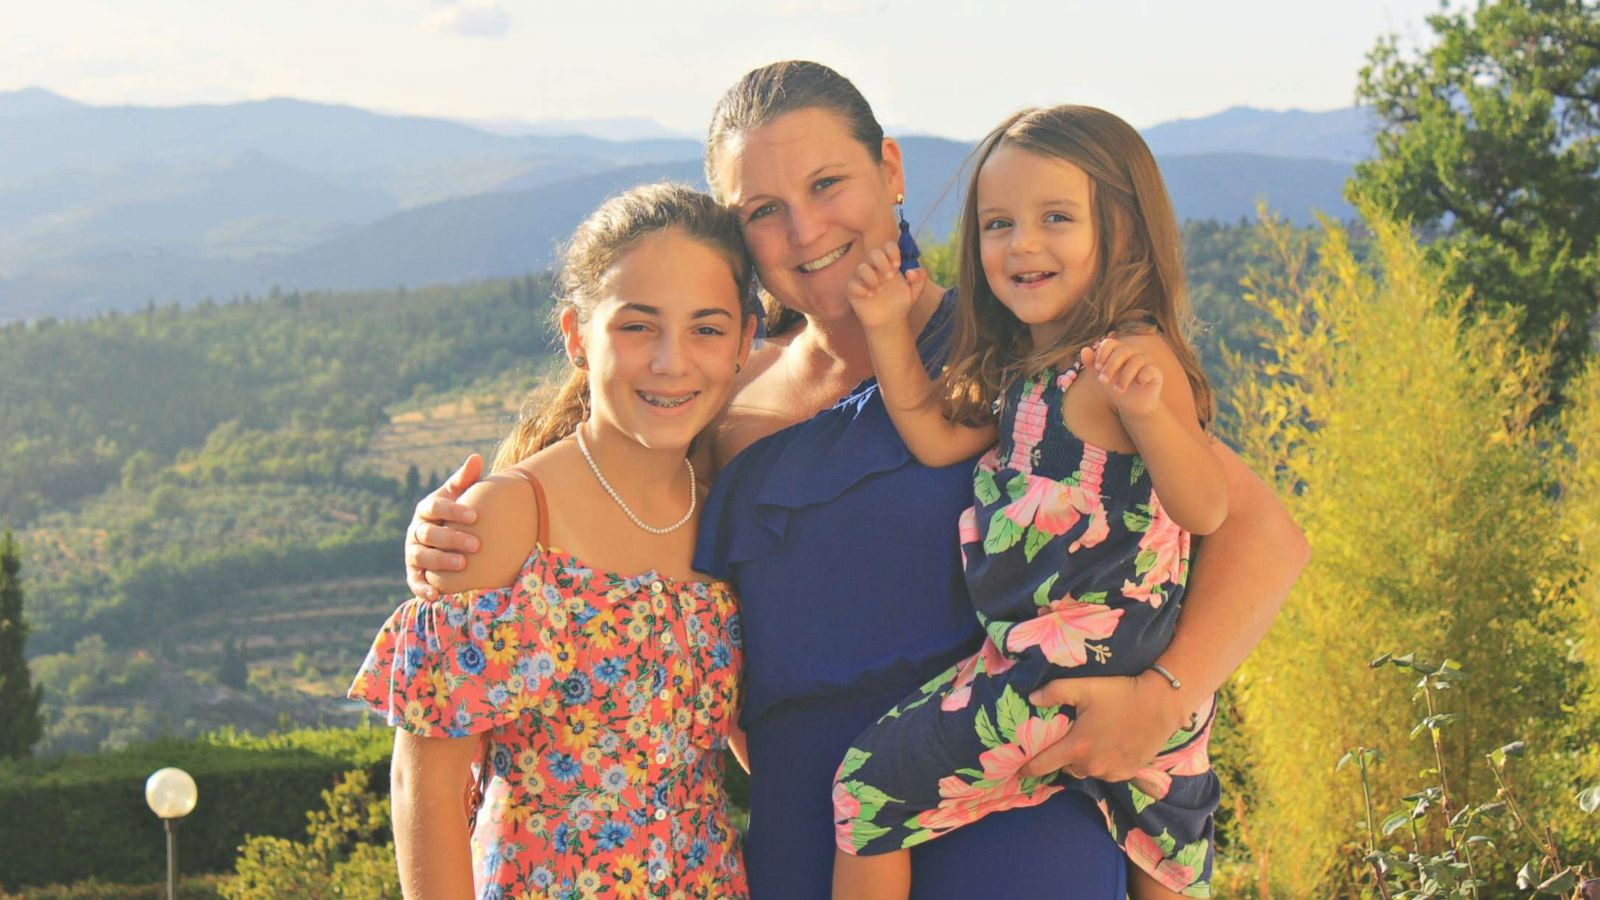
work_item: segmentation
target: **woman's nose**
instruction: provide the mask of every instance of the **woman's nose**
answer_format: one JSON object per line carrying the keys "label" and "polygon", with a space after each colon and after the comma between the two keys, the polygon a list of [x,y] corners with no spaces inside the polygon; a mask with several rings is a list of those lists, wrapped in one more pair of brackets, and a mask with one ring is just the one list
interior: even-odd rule
{"label": "woman's nose", "polygon": [[792,205],[789,209],[788,221],[790,242],[794,247],[805,249],[823,237],[826,230],[826,224],[821,216],[809,208],[806,203]]}

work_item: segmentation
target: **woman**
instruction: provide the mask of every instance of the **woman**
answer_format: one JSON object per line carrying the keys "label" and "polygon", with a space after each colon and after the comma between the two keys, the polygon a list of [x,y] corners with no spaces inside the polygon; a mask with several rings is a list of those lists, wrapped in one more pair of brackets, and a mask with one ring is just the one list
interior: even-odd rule
{"label": "woman", "polygon": [[[982,637],[969,612],[953,523],[970,498],[970,462],[933,470],[917,464],[899,439],[878,397],[863,333],[845,297],[845,287],[868,251],[894,239],[904,182],[900,147],[883,133],[865,100],[845,78],[816,63],[786,62],[749,72],[720,100],[707,138],[707,177],[716,195],[737,214],[769,304],[767,340],[752,354],[727,412],[715,426],[710,449],[720,469],[702,522],[696,568],[733,581],[741,598],[746,653],[744,709],[752,795],[746,862],[753,897],[828,898],[834,849],[830,781],[852,737],[901,697],[977,647]],[[1163,742],[1231,673],[1264,633],[1308,555],[1305,542],[1269,489],[1223,446],[1214,444],[1228,481],[1229,520],[1207,540],[1190,576],[1189,598],[1172,643],[1157,661],[1181,681],[1180,688],[1151,671],[1136,677],[1062,680],[1045,688],[1039,702],[1073,704],[1079,717],[1066,738],[1030,762],[1029,769],[1124,781],[1155,757]],[[983,896],[1120,898],[1125,869],[1098,810],[1075,792],[1065,792],[1038,806],[994,816],[913,850],[913,897],[919,900]],[[419,571],[454,569],[473,542],[441,524],[466,520],[452,496],[477,476],[471,459],[450,482],[419,504],[406,549],[413,590],[425,591]],[[942,288],[927,283],[916,300],[911,319],[929,367],[936,366],[948,335],[949,304]]]}

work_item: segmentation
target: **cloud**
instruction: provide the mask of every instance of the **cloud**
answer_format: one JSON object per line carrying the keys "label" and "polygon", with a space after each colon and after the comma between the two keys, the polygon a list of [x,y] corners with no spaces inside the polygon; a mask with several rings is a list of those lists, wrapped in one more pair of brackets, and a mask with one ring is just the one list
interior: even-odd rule
{"label": "cloud", "polygon": [[510,17],[500,0],[457,0],[430,14],[426,21],[428,27],[439,32],[468,37],[489,38],[503,37],[509,31]]}

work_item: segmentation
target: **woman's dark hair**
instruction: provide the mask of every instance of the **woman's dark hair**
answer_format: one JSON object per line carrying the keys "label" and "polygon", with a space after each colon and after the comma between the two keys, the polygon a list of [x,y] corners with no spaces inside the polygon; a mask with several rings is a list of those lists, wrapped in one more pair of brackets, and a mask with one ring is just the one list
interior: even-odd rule
{"label": "woman's dark hair", "polygon": [[[714,195],[723,200],[717,175],[727,141],[756,129],[788,113],[809,109],[821,109],[838,115],[876,163],[882,163],[883,130],[866,99],[849,80],[831,68],[815,62],[794,60],[771,63],[744,74],[720,99],[714,111],[705,144],[705,175]],[[801,315],[786,308],[769,295],[765,295],[767,331],[775,335],[801,321]]]}

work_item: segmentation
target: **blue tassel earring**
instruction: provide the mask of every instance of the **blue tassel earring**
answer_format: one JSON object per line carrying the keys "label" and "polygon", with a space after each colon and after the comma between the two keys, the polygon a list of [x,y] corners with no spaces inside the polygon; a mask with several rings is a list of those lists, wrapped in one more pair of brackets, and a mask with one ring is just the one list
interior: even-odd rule
{"label": "blue tassel earring", "polygon": [[898,247],[901,258],[900,270],[902,274],[914,269],[920,268],[920,250],[911,233],[911,229],[905,217],[903,208],[904,194],[899,193],[896,200],[899,214],[899,232]]}

